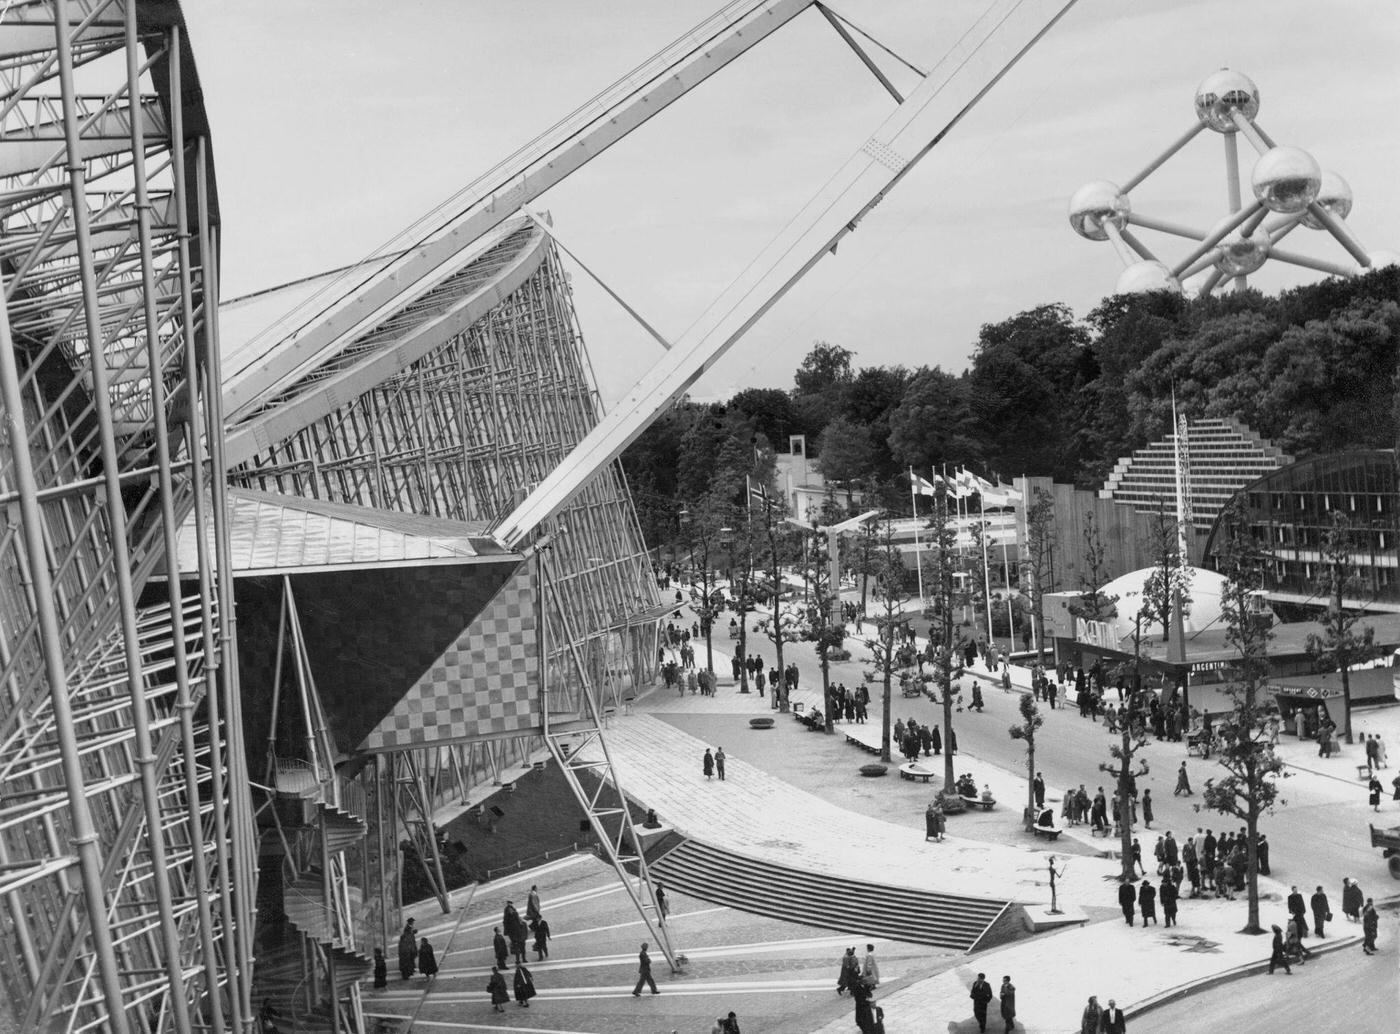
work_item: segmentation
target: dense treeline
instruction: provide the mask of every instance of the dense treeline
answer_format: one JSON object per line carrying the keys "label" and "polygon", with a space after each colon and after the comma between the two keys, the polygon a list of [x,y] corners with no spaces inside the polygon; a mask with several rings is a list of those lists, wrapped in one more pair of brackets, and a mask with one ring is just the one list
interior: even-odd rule
{"label": "dense treeline", "polygon": [[1400,344],[1400,269],[1391,268],[1349,280],[1331,279],[1269,297],[1253,291],[1192,300],[1165,293],[1111,296],[1080,321],[1064,304],[1043,305],[981,328],[968,369],[956,374],[936,367],[854,367],[855,352],[819,340],[795,372],[793,389],[751,388],[718,405],[683,401],[659,419],[622,457],[649,542],[665,541],[677,504],[712,491],[739,500],[756,455],[771,473],[771,451],[786,452],[789,435],[804,435],[826,478],[839,487],[860,486],[895,510],[907,504],[906,467],[966,466],[984,473],[1043,475],[1089,487],[1100,487],[1115,459],[1169,432],[1173,387],[1178,409],[1189,417],[1232,416],[1297,458],[1350,447],[1394,447],[1397,427],[1397,348]]}

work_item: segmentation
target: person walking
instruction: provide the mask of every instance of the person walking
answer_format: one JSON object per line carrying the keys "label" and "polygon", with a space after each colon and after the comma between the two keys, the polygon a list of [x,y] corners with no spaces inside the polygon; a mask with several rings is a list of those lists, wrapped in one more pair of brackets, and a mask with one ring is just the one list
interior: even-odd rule
{"label": "person walking", "polygon": [[548,944],[551,934],[549,925],[547,920],[542,917],[534,925],[534,939],[533,948],[537,955],[537,961],[541,961],[548,957]]}
{"label": "person walking", "polygon": [[1005,1025],[1005,1030],[1009,1032],[1016,1026],[1015,1020],[1016,1014],[1016,990],[1009,976],[1004,976],[999,992],[1001,1014]]}
{"label": "person walking", "polygon": [[398,941],[398,961],[402,980],[408,980],[414,974],[417,962],[417,938],[413,919],[409,917]]}
{"label": "person walking", "polygon": [[648,986],[652,995],[660,994],[652,976],[647,942],[643,942],[640,948],[639,957],[638,979],[633,992],[633,997],[639,997],[643,986]]}
{"label": "person walking", "polygon": [[1378,932],[1378,914],[1374,906],[1373,899],[1367,897],[1361,916],[1361,921],[1363,928],[1363,951],[1368,955],[1374,955],[1377,950],[1376,940]]}
{"label": "person walking", "polygon": [[1193,795],[1188,775],[1185,760],[1180,765],[1177,776],[1176,786],[1174,792],[1174,796],[1184,795],[1189,796]]}
{"label": "person walking", "polygon": [[1034,798],[1037,810],[1043,809],[1046,790],[1042,773],[1037,772],[1033,782],[1033,786]]}
{"label": "person walking", "polygon": [[509,994],[505,980],[498,967],[493,966],[491,976],[488,981],[487,990],[490,995],[494,1012],[505,1012],[504,1006],[509,1000]]}
{"label": "person walking", "polygon": [[861,964],[860,977],[860,982],[863,986],[872,991],[879,986],[880,980],[879,968],[875,955],[875,949],[873,944],[867,944],[867,951]]}
{"label": "person walking", "polygon": [[993,997],[992,987],[986,979],[984,973],[978,973],[977,978],[972,985],[969,996],[973,1003],[974,1016],[978,1024],[980,1032],[986,1032],[986,1027],[988,1006]]}
{"label": "person walking", "polygon": [[1373,775],[1369,776],[1368,789],[1369,793],[1368,797],[1369,803],[1372,807],[1374,812],[1379,812],[1379,805],[1383,788],[1379,780]]}
{"label": "person walking", "polygon": [[936,842],[942,842],[946,820],[941,799],[936,798],[931,801],[926,810],[926,842],[930,837]]}
{"label": "person walking", "polygon": [[532,923],[541,917],[541,900],[537,885],[532,885],[527,896],[527,907],[525,917],[527,923]]}
{"label": "person walking", "polygon": [[1142,814],[1145,828],[1150,830],[1153,822],[1153,805],[1150,789],[1144,789],[1141,800]]}
{"label": "person walking", "polygon": [[1179,894],[1177,884],[1168,878],[1163,878],[1160,889],[1159,896],[1163,911],[1164,926],[1171,927],[1176,925],[1177,909]]}
{"label": "person walking", "polygon": [[702,759],[702,770],[703,774],[707,780],[712,778],[714,773],[714,758],[711,750],[707,747]]}
{"label": "person walking", "polygon": [[1103,1013],[1103,1009],[1098,1005],[1096,996],[1090,996],[1081,1019],[1081,1029],[1080,1034],[1100,1034]]}
{"label": "person walking", "polygon": [[1272,975],[1277,967],[1282,966],[1285,972],[1291,976],[1291,969],[1285,946],[1283,930],[1275,923],[1272,927],[1273,935],[1269,965],[1268,974]]}
{"label": "person walking", "polygon": [[855,947],[848,947],[840,960],[839,965],[837,989],[838,996],[848,990],[852,990],[859,981],[859,963],[855,955]]}
{"label": "person walking", "polygon": [[522,1007],[528,1008],[530,1000],[537,994],[530,971],[523,964],[518,962],[515,971],[513,984],[516,1001]]}
{"label": "person walking", "polygon": [[721,781],[725,781],[725,764],[726,756],[721,745],[717,748],[714,756],[715,768],[718,779]]}
{"label": "person walking", "polygon": [[1149,918],[1155,926],[1157,922],[1156,911],[1156,902],[1157,892],[1148,879],[1143,879],[1138,894],[1138,900],[1142,916],[1143,929],[1147,928]]}
{"label": "person walking", "polygon": [[1341,901],[1344,915],[1347,919],[1353,922],[1360,922],[1360,914],[1363,903],[1363,894],[1357,882],[1349,878],[1344,877]]}
{"label": "person walking", "polygon": [[662,883],[659,880],[655,885],[655,898],[657,907],[660,917],[663,921],[669,916],[669,902]]}
{"label": "person walking", "polygon": [[721,1028],[722,1034],[741,1034],[740,1027],[738,1022],[736,1012],[730,1011],[727,1016],[721,1019]]}
{"label": "person walking", "polygon": [[1310,904],[1313,917],[1313,928],[1315,936],[1322,938],[1324,934],[1324,923],[1332,920],[1329,901],[1322,886],[1318,885],[1310,900]]}
{"label": "person walking", "polygon": [[1297,922],[1300,939],[1304,936],[1306,929],[1306,911],[1303,898],[1296,885],[1292,885],[1289,895],[1286,900],[1286,906],[1291,918]]}
{"label": "person walking", "polygon": [[438,971],[438,967],[435,955],[435,951],[426,937],[422,937],[419,942],[417,958],[418,968],[427,980],[431,981],[436,975]]}
{"label": "person walking", "polygon": [[506,967],[509,950],[508,942],[502,933],[500,927],[494,927],[493,932],[493,949],[496,960],[496,966],[502,969]]}
{"label": "person walking", "polygon": [[1118,892],[1118,896],[1120,907],[1124,915],[1126,924],[1133,927],[1137,898],[1135,888],[1132,882],[1126,881],[1121,883]]}
{"label": "person walking", "polygon": [[1117,1007],[1115,999],[1110,999],[1107,1008],[1103,1009],[1102,1028],[1103,1034],[1126,1034],[1126,1017],[1122,1010]]}

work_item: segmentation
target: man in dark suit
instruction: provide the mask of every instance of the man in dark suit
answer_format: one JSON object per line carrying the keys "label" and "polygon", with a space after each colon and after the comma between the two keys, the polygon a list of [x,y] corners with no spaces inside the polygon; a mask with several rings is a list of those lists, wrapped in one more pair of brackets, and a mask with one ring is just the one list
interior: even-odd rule
{"label": "man in dark suit", "polygon": [[643,941],[639,953],[639,976],[633,992],[633,996],[640,996],[643,985],[649,986],[651,994],[655,995],[659,993],[651,973],[648,951],[648,944]]}
{"label": "man in dark suit", "polygon": [[1329,902],[1322,886],[1317,886],[1315,893],[1310,897],[1310,905],[1313,916],[1314,932],[1316,936],[1320,938],[1324,936],[1324,923],[1331,918]]}
{"label": "man in dark suit", "polygon": [[979,1027],[979,1031],[985,1032],[988,1006],[993,996],[993,991],[990,985],[986,980],[984,973],[979,973],[971,988],[970,996],[973,1002],[974,1015]]}
{"label": "man in dark suit", "polygon": [[1044,807],[1045,794],[1046,790],[1042,774],[1037,772],[1033,782],[1034,798],[1038,809]]}
{"label": "man in dark suit", "polygon": [[1299,938],[1301,939],[1305,936],[1307,927],[1306,916],[1306,908],[1303,897],[1294,884],[1286,901],[1286,906],[1289,913],[1297,922]]}
{"label": "man in dark suit", "polygon": [[1119,902],[1127,924],[1131,927],[1134,923],[1134,918],[1137,899],[1135,888],[1133,883],[1125,881],[1120,886],[1118,893]]}
{"label": "man in dark suit", "polygon": [[1115,1000],[1110,999],[1107,1006],[1102,1015],[1102,1028],[1103,1034],[1126,1034],[1126,1018],[1122,1010],[1117,1007]]}

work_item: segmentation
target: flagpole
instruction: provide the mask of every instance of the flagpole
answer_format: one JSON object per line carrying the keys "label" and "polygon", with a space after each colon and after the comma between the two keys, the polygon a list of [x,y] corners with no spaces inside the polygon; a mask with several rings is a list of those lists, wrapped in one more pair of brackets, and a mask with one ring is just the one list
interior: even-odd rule
{"label": "flagpole", "polygon": [[914,519],[914,539],[916,551],[916,565],[918,589],[921,613],[924,606],[924,594],[922,576],[922,560],[917,508],[917,493],[912,464],[909,468],[911,494],[911,501]]}
{"label": "flagpole", "polygon": [[989,657],[994,638],[992,623],[992,612],[990,598],[989,568],[987,554],[987,530],[985,516],[985,505],[980,490],[979,492],[979,515],[982,532],[981,536],[982,542],[984,585],[984,599],[987,621],[988,643]]}

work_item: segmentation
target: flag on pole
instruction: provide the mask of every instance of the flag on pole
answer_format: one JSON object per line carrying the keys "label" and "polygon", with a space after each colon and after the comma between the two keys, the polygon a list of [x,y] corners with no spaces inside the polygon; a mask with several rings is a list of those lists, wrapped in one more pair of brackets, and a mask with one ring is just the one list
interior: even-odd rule
{"label": "flag on pole", "polygon": [[916,494],[934,496],[936,493],[935,485],[915,474],[911,468],[909,474],[912,489]]}
{"label": "flag on pole", "polygon": [[761,483],[755,484],[752,480],[746,479],[748,482],[748,494],[750,504],[757,502],[766,507],[772,505],[766,486]]}
{"label": "flag on pole", "polygon": [[981,493],[984,506],[995,507],[1006,507],[1021,503],[1023,499],[1023,494],[1012,486],[999,483],[995,486],[988,485]]}

